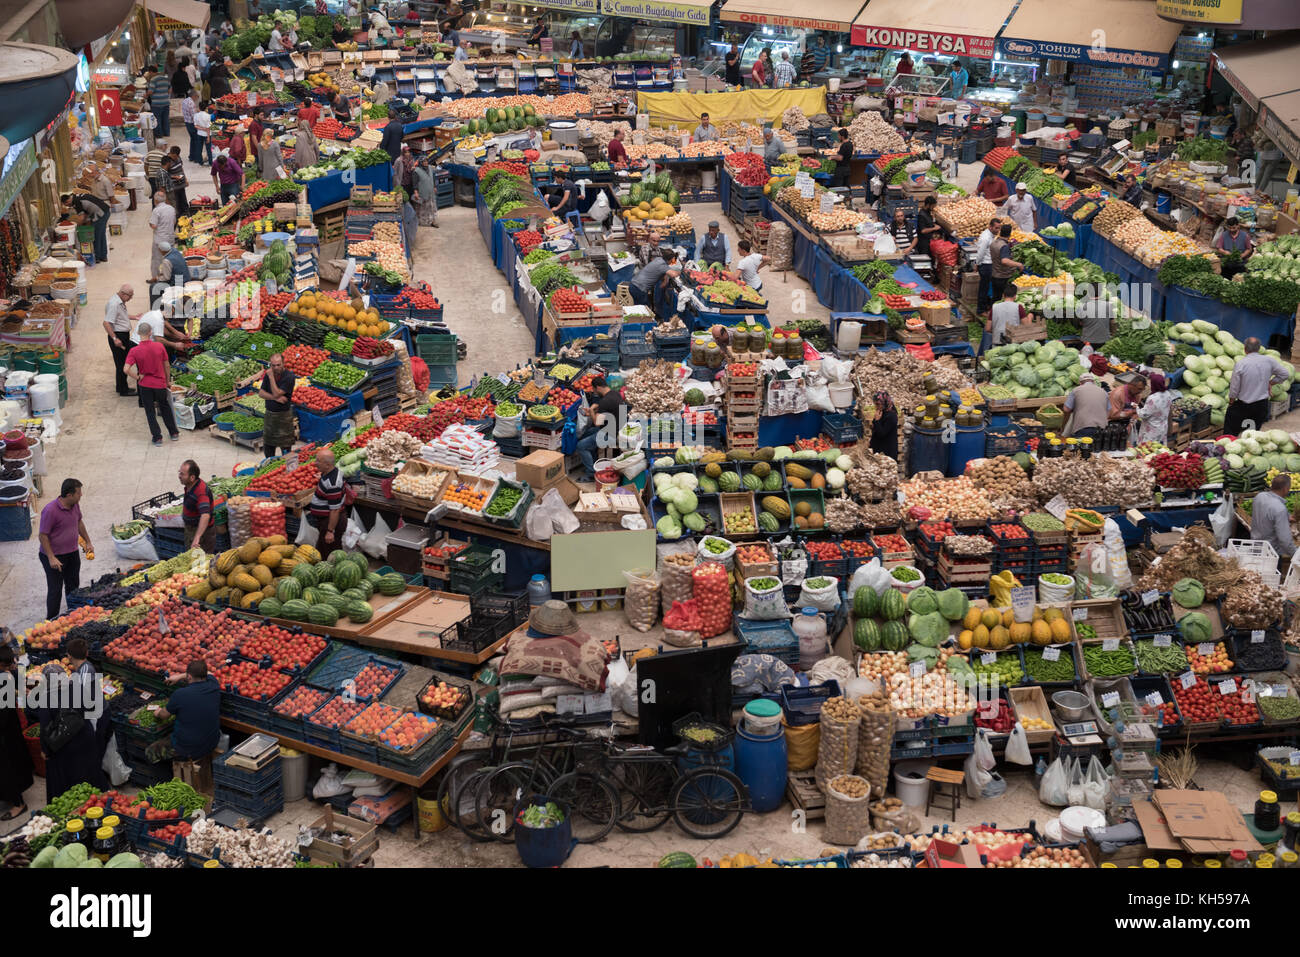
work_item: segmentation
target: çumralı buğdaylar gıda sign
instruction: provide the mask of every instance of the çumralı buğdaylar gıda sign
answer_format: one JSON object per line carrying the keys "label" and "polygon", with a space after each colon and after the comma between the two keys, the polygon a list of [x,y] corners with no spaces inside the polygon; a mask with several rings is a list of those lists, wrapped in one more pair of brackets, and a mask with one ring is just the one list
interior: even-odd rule
{"label": "\u00e7umral\u0131 bu\u011fdaylar g\u0131da sign", "polygon": [[1022,58],[1043,58],[1075,61],[1109,67],[1127,67],[1151,70],[1167,69],[1169,61],[1168,53],[1115,49],[1099,44],[1091,45],[1030,40],[1002,37],[997,43],[998,51],[1004,55]]}
{"label": "\u00e7umral\u0131 bu\u011fdaylar g\u0131da sign", "polygon": [[1211,24],[1240,24],[1243,18],[1243,0],[1156,0],[1155,7],[1157,15],[1175,20]]}
{"label": "\u00e7umral\u0131 bu\u011fdaylar g\u0131da sign", "polygon": [[707,27],[710,20],[710,7],[687,3],[664,2],[666,0],[601,0],[601,12],[606,15],[691,26]]}
{"label": "\u00e7umral\u0131 bu\u011fdaylar g\u0131da sign", "polygon": [[850,35],[852,45],[860,46],[910,50],[916,52],[993,59],[995,51],[995,37],[989,37],[899,28],[883,28],[862,24],[853,24]]}

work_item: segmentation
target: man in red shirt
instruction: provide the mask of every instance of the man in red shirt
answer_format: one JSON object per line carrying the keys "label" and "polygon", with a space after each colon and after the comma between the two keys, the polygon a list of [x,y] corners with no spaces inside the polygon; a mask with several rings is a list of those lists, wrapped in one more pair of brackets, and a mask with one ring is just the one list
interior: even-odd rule
{"label": "man in red shirt", "polygon": [[988,169],[977,186],[976,195],[998,205],[1008,198],[1009,194],[1006,184],[1000,175]]}
{"label": "man in red shirt", "polygon": [[[162,440],[155,414],[156,405],[168,430],[171,441],[178,441],[180,437],[174,420],[169,390],[170,370],[166,348],[154,339],[154,326],[150,320],[151,314],[147,313],[136,327],[140,342],[127,353],[125,367],[129,377],[138,377],[139,400],[145,411],[154,446],[161,446]],[[162,313],[156,313],[157,322],[162,323]]]}
{"label": "man in red shirt", "polygon": [[186,460],[180,467],[178,475],[184,490],[182,515],[187,550],[197,543],[205,552],[215,553],[215,526],[213,522],[213,497],[206,483],[201,479],[199,466],[192,460]]}
{"label": "man in red shirt", "polygon": [[627,163],[627,153],[624,145],[621,139],[621,131],[615,128],[610,142],[607,149],[608,159],[611,164],[623,163]]}
{"label": "man in red shirt", "polygon": [[320,117],[321,112],[318,106],[311,99],[304,99],[297,113],[297,117],[300,121],[306,119],[309,124],[313,127]]}

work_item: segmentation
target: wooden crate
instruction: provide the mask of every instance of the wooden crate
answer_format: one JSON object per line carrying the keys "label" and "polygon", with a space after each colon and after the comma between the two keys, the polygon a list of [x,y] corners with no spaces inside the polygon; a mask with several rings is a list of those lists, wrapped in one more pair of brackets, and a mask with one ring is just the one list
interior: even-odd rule
{"label": "wooden crate", "polygon": [[938,574],[950,585],[971,585],[987,583],[992,575],[992,565],[989,561],[955,564],[946,553],[941,553],[937,565]]}
{"label": "wooden crate", "polygon": [[441,481],[431,497],[417,496],[394,490],[393,497],[407,507],[427,510],[433,508],[451,483],[455,481],[457,473],[453,470],[417,459],[411,459],[406,462],[394,478],[394,483],[399,475],[430,476],[437,478],[441,475]]}
{"label": "wooden crate", "polygon": [[[341,867],[362,867],[371,857],[378,846],[378,826],[346,815],[335,815],[332,807],[327,807],[324,812],[312,825],[312,829],[319,829],[321,833],[307,847],[307,855],[315,862],[336,864]],[[329,836],[336,832],[341,832],[343,836],[337,841],[331,840]]]}
{"label": "wooden crate", "polygon": [[1128,633],[1119,598],[1102,598],[1075,601],[1071,605],[1071,634],[1072,640],[1080,641],[1073,612],[1077,609],[1087,609],[1087,616],[1079,623],[1086,623],[1096,630],[1098,639],[1126,637]]}
{"label": "wooden crate", "polygon": [[765,547],[770,557],[768,561],[743,561],[738,555],[736,559],[736,567],[742,579],[763,576],[777,576],[779,572],[779,565],[775,554],[770,544],[765,543]]}
{"label": "wooden crate", "polygon": [[[1008,688],[1010,699],[1018,717],[1036,718],[1055,724],[1042,688],[1038,686]],[[1045,743],[1051,740],[1055,733],[1055,729],[1031,730],[1026,729],[1026,738],[1031,745]]]}
{"label": "wooden crate", "polygon": [[815,774],[810,770],[806,772],[789,772],[787,779],[786,794],[795,808],[803,811],[806,819],[819,819],[825,817],[825,796],[816,785]]}
{"label": "wooden crate", "polygon": [[[723,526],[718,533],[730,539],[749,538],[757,537],[758,533],[757,515],[753,492],[725,492],[719,494],[721,514],[723,518]],[[753,521],[753,525],[756,530],[752,533],[731,533],[726,531],[726,516],[735,513],[748,513]]]}
{"label": "wooden crate", "polygon": [[1020,343],[1045,340],[1047,335],[1047,327],[1046,320],[1040,321],[1022,322],[1015,325],[1008,326],[1004,332],[1005,340],[1010,343]]}

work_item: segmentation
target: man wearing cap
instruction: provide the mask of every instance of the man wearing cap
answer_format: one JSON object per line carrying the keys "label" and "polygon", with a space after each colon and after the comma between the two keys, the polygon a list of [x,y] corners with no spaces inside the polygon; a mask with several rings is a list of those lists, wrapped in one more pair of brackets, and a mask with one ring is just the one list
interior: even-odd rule
{"label": "man wearing cap", "polygon": [[1027,188],[1025,183],[1020,182],[1016,184],[1015,195],[1007,199],[1002,208],[1002,213],[1006,216],[1022,231],[1028,233],[1036,232],[1037,226],[1037,220],[1035,202],[1034,198],[1027,194]]}
{"label": "man wearing cap", "polygon": [[1066,398],[1064,405],[1065,415],[1062,432],[1068,437],[1080,438],[1097,436],[1107,425],[1109,418],[1109,398],[1105,390],[1096,383],[1094,374],[1085,371],[1080,377],[1079,383]]}
{"label": "man wearing cap", "polygon": [[170,245],[175,240],[176,210],[168,201],[167,194],[159,188],[154,195],[154,208],[150,214],[149,225],[153,233],[150,266],[150,282],[157,281],[161,260],[166,251],[160,247],[164,244]]}
{"label": "man wearing cap", "polygon": [[764,144],[763,155],[766,162],[770,165],[777,163],[785,149],[783,141],[777,136],[769,125],[763,129]]}
{"label": "man wearing cap", "polygon": [[720,135],[718,129],[710,124],[709,113],[701,113],[701,123],[696,127],[693,138],[695,142],[708,142],[718,140]]}
{"label": "man wearing cap", "polygon": [[188,267],[181,251],[168,242],[158,243],[158,249],[163,254],[159,266],[157,280],[160,285],[183,285],[190,280]]}
{"label": "man wearing cap", "polygon": [[731,256],[728,237],[720,232],[719,221],[709,221],[707,234],[701,239],[697,257],[707,266],[717,264],[725,269],[730,262]]}

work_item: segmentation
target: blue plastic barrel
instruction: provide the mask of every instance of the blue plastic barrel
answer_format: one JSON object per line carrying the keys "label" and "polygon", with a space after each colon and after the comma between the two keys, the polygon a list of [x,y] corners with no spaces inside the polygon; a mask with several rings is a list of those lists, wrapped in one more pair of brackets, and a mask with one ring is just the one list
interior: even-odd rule
{"label": "blue plastic barrel", "polygon": [[977,427],[965,426],[957,427],[948,446],[947,475],[958,476],[964,473],[966,465],[970,461],[984,457],[985,435],[985,427],[981,425]]}
{"label": "blue plastic barrel", "polygon": [[739,727],[734,745],[736,772],[749,791],[753,810],[760,813],[777,809],[784,800],[787,775],[787,749],[784,730],[780,730],[770,735],[754,735]]}
{"label": "blue plastic barrel", "polygon": [[908,460],[908,476],[925,471],[938,471],[946,474],[949,460],[949,451],[944,439],[944,431],[942,426],[928,427],[916,425],[911,435]]}
{"label": "blue plastic barrel", "polygon": [[1171,206],[1171,197],[1170,193],[1158,191],[1156,194],[1156,209],[1158,213],[1168,214]]}
{"label": "blue plastic barrel", "polygon": [[516,806],[516,816],[529,806],[545,807],[549,800],[559,805],[566,815],[564,819],[558,826],[546,828],[530,828],[517,820],[513,829],[515,845],[521,859],[526,866],[534,868],[552,868],[561,866],[569,855],[576,843],[572,836],[571,823],[567,806],[562,802],[536,794]]}

